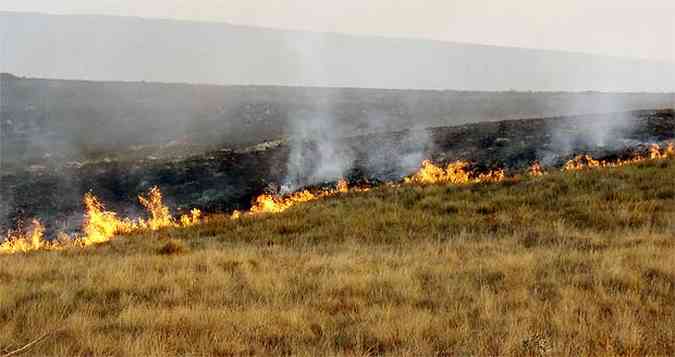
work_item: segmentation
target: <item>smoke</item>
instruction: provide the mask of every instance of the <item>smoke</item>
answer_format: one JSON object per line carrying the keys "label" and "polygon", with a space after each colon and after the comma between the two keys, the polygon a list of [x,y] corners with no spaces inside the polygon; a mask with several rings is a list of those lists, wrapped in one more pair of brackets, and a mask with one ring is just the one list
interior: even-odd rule
{"label": "smoke", "polygon": [[402,144],[402,146],[405,150],[396,162],[398,165],[398,169],[395,173],[396,176],[405,176],[410,174],[418,169],[422,161],[428,158],[428,154],[432,149],[432,142],[429,130],[418,128],[414,128],[408,132]]}
{"label": "smoke", "polygon": [[[411,108],[407,103],[401,108],[404,114],[404,124],[398,122],[402,119],[381,112],[370,114],[365,117],[366,131],[370,134],[381,134],[376,136],[369,136],[359,142],[364,158],[364,168],[371,177],[383,180],[395,180],[408,175],[417,170],[421,162],[427,158],[431,150],[432,143],[429,131],[422,127],[414,127],[402,131],[400,127],[411,126],[413,120],[404,113],[408,113]],[[378,138],[380,140],[372,140]]]}
{"label": "smoke", "polygon": [[[546,148],[540,151],[539,158],[545,166],[552,164],[559,158],[582,152],[603,151],[616,151],[637,144],[630,138],[636,127],[636,118],[628,111],[631,106],[626,104],[627,95],[615,94],[587,92],[575,96],[566,112],[580,116],[575,118],[559,119],[549,126],[549,137],[550,141]],[[611,115],[595,115],[600,113],[614,113]]]}
{"label": "smoke", "polygon": [[293,138],[291,139],[287,167],[287,176],[282,187],[282,192],[289,192],[305,186],[335,181],[348,175],[351,170],[360,169],[366,176],[382,180],[395,180],[410,174],[418,169],[420,164],[428,155],[431,150],[431,137],[428,131],[422,128],[415,128],[394,132],[391,127],[393,119],[381,115],[371,116],[365,115],[358,120],[366,127],[354,132],[345,130],[347,123],[341,122],[330,112],[322,112],[307,118],[296,118],[292,123]]}
{"label": "smoke", "polygon": [[291,137],[289,156],[287,164],[287,177],[282,187],[282,191],[289,192],[305,186],[330,181],[334,181],[344,176],[353,165],[354,155],[352,151],[347,149],[341,139],[338,126],[334,116],[327,110],[315,116],[302,118],[296,117],[291,123],[292,139]]}
{"label": "smoke", "polygon": [[359,169],[365,176],[382,180],[396,180],[417,170],[420,164],[428,155],[431,150],[432,142],[429,131],[421,127],[402,130],[397,118],[382,112],[369,113],[365,111],[355,118],[351,118],[354,122],[337,117],[334,108],[327,104],[335,102],[339,96],[326,95],[318,106],[320,111],[313,114],[293,117],[290,130],[292,134],[287,165],[287,176],[282,187],[283,192],[293,191],[304,186],[335,181],[346,176],[354,169]]}
{"label": "smoke", "polygon": [[[370,103],[347,109],[338,106],[342,99],[353,102],[353,98],[342,98],[344,91],[337,89],[317,88],[312,96],[315,101],[313,114],[302,113],[290,116],[288,133],[291,138],[287,168],[287,176],[281,188],[283,192],[293,191],[304,186],[335,181],[346,176],[350,171],[357,168],[363,170],[366,175],[380,179],[397,179],[414,172],[431,149],[431,139],[427,130],[413,127],[414,119],[410,114],[414,103],[407,103],[400,98],[395,102]],[[302,35],[286,38],[286,47],[292,58],[298,83],[321,85],[322,79],[330,76],[329,69],[335,59],[327,58],[329,44],[326,35],[317,34]],[[393,137],[389,140],[370,141],[368,134],[389,133]],[[353,58],[345,61],[345,67],[357,67],[362,58]],[[383,103],[387,103],[388,112],[378,109]],[[402,128],[412,128],[401,133]]]}
{"label": "smoke", "polygon": [[[287,165],[287,176],[281,188],[283,192],[293,191],[300,187],[340,179],[353,164],[353,157],[350,153],[339,149],[343,146],[339,144],[340,132],[339,124],[333,112],[334,104],[337,99],[335,91],[317,88],[316,99],[310,111],[302,112],[290,116],[287,131],[290,138],[290,147]],[[323,56],[324,36],[318,35],[306,35],[295,38],[288,37],[285,42],[288,51],[292,56],[291,60],[294,64],[295,74],[299,82],[320,84],[320,80],[327,72],[326,62]]]}

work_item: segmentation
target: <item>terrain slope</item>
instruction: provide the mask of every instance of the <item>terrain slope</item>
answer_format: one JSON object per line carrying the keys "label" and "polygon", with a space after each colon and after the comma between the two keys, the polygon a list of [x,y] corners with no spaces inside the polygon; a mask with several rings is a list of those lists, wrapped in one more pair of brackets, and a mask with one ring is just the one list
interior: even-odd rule
{"label": "terrain slope", "polygon": [[[278,188],[289,177],[289,168],[296,168],[299,178],[298,187],[324,184],[323,180],[304,180],[322,167],[341,160],[345,170],[325,180],[330,185],[342,175],[353,183],[365,180],[373,182],[398,180],[416,171],[425,158],[441,163],[465,159],[490,168],[525,169],[536,159],[546,166],[560,166],[574,155],[588,153],[599,159],[612,158],[651,143],[661,143],[675,138],[675,120],[672,110],[646,110],[632,112],[477,123],[453,126],[378,132],[339,138],[311,136],[302,141],[285,139],[236,149],[217,146],[205,152],[185,145],[155,146],[110,152],[107,156],[74,162],[50,158],[31,164],[6,162],[0,175],[0,225],[14,226],[16,220],[38,218],[47,225],[49,235],[53,236],[56,229],[79,230],[83,211],[82,198],[85,193],[92,192],[111,209],[125,216],[134,216],[143,210],[135,198],[154,186],[159,186],[173,211],[198,208],[206,213],[225,212],[248,209],[256,196],[270,189]],[[325,156],[327,150],[333,155]]]}
{"label": "terrain slope", "polygon": [[171,229],[117,239],[92,247],[0,256],[0,351],[13,351],[49,332],[30,352],[42,356],[133,355],[328,355],[675,355],[675,209],[675,160],[647,161],[622,167],[569,172],[552,171],[541,177],[521,176],[490,184],[385,186],[366,192],[350,193],[294,207],[283,213],[232,219],[228,216],[212,217],[204,224],[185,229]]}

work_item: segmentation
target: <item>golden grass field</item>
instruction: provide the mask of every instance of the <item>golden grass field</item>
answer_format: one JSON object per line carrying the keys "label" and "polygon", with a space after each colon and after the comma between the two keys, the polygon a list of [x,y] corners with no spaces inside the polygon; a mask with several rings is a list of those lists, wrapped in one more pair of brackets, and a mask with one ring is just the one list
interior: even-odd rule
{"label": "golden grass field", "polygon": [[39,356],[142,356],[321,355],[508,356],[675,356],[675,160],[643,162],[619,168],[548,174],[542,177],[510,178],[501,183],[457,186],[417,185],[378,188],[364,193],[349,193],[292,208],[280,214],[243,217],[235,221],[226,216],[211,217],[205,224],[117,238],[107,243],[85,248],[0,256],[0,356],[45,336],[23,354]]}

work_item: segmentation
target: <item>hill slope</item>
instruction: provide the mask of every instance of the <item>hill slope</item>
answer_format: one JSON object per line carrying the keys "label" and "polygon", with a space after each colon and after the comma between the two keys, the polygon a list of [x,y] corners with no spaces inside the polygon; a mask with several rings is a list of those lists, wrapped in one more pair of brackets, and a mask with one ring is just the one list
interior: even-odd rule
{"label": "hill slope", "polygon": [[[54,233],[54,229],[79,229],[81,225],[83,194],[91,191],[103,200],[113,210],[133,216],[139,212],[136,196],[157,185],[171,200],[168,205],[173,209],[198,208],[206,212],[225,212],[250,208],[251,200],[264,191],[285,183],[293,168],[301,187],[334,182],[344,176],[352,183],[363,181],[395,181],[416,171],[424,158],[439,162],[467,160],[492,168],[524,169],[537,159],[545,165],[560,166],[574,155],[588,153],[601,160],[626,154],[646,144],[660,143],[675,139],[675,120],[673,110],[649,111],[493,122],[411,131],[382,132],[333,140],[321,135],[309,136],[302,146],[286,141],[268,146],[254,146],[246,150],[213,149],[205,153],[190,146],[149,146],[121,153],[107,152],[104,159],[90,160],[70,165],[61,162],[53,156],[35,162],[18,160],[12,165],[6,149],[0,177],[0,226],[21,219],[38,218],[47,225],[48,235]],[[344,162],[344,170],[322,180],[309,181],[313,175],[340,161]],[[299,153],[304,160],[292,160]],[[326,151],[334,153],[332,157],[324,155]]]}
{"label": "hill slope", "polygon": [[128,151],[130,147],[158,145],[216,145],[233,148],[291,136],[315,135],[311,131],[321,129],[332,140],[345,136],[381,132],[502,120],[616,112],[644,109],[675,108],[675,93],[596,93],[479,92],[334,88],[223,86],[150,83],[97,82],[22,78],[8,74],[0,74],[0,134],[4,163],[18,162],[87,160],[94,156],[110,155],[117,151]]}
{"label": "hill slope", "polygon": [[284,354],[499,355],[673,355],[675,351],[675,312],[672,302],[675,297],[675,196],[675,160],[645,162],[620,168],[567,173],[556,172],[539,178],[522,177],[495,184],[460,186],[421,186],[385,187],[364,193],[353,193],[296,207],[278,215],[239,218],[213,217],[204,225],[123,238],[85,249],[0,257],[0,349],[13,350],[45,332],[56,331],[32,352],[47,356],[100,355],[178,355]]}
{"label": "hill slope", "polygon": [[52,78],[229,84],[290,85],[344,87],[481,90],[543,90],[674,91],[675,71],[673,63],[633,60],[562,52],[401,39],[391,39],[265,29],[224,24],[102,16],[62,16],[0,12],[0,32],[5,34],[2,70],[19,74]]}

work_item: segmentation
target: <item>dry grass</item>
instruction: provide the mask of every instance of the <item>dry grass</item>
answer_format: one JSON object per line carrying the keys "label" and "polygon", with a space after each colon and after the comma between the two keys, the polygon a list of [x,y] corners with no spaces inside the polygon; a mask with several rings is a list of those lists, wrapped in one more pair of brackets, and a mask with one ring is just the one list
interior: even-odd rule
{"label": "dry grass", "polygon": [[0,354],[23,346],[45,332],[60,327],[59,332],[29,352],[41,356],[109,356],[350,355],[517,355],[675,355],[675,160],[644,163],[624,168],[511,180],[500,184],[453,187],[441,186],[389,188],[303,205],[280,215],[236,220],[216,216],[205,225],[119,239],[87,249],[0,257]]}

